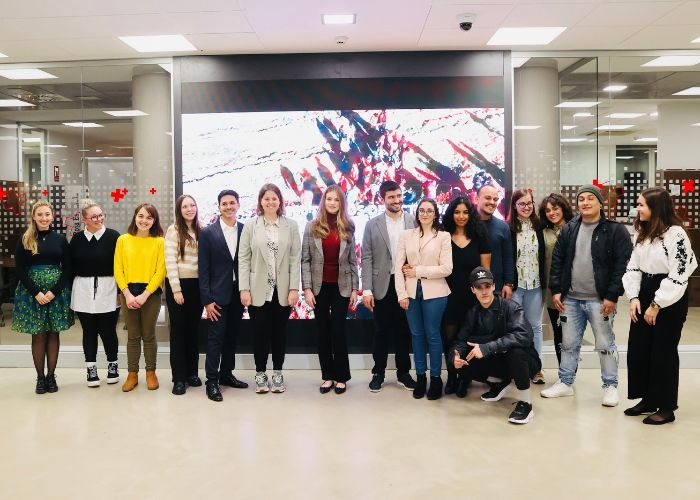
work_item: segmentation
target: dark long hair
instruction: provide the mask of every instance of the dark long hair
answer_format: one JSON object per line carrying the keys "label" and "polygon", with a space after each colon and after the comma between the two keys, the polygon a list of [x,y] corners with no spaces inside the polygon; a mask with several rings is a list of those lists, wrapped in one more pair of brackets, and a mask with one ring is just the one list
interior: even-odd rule
{"label": "dark long hair", "polygon": [[138,231],[135,220],[138,213],[143,207],[154,219],[153,224],[149,230],[149,236],[154,237],[162,237],[164,234],[160,221],[159,214],[155,206],[148,203],[142,203],[135,208],[130,225],[129,226],[127,232],[132,235],[137,235]]}
{"label": "dark long hair", "polygon": [[644,190],[641,194],[650,210],[651,216],[649,221],[641,221],[638,214],[634,223],[634,227],[637,232],[636,244],[643,243],[647,239],[651,241],[661,236],[670,226],[677,225],[685,230],[682,219],[676,213],[671,196],[665,189],[657,187],[653,187]]}
{"label": "dark long hair", "polygon": [[[175,227],[178,237],[179,252],[180,258],[184,260],[186,244],[196,248],[198,243],[200,228],[198,217],[198,206],[196,201],[192,196],[185,194],[177,197],[175,209]],[[194,239],[189,233],[187,224],[182,213],[182,205],[187,198],[191,199],[194,203],[197,210],[194,220],[192,222],[192,230],[194,234]]]}
{"label": "dark long hair", "polygon": [[415,226],[419,229],[421,237],[424,236],[422,226],[419,220],[419,215],[418,217],[420,207],[423,203],[427,203],[431,204],[434,210],[434,219],[431,228],[431,230],[438,232],[441,228],[440,222],[440,216],[437,203],[434,199],[428,198],[423,198],[417,205],[416,209],[415,218]]}
{"label": "dark long hair", "polygon": [[465,228],[466,236],[471,240],[485,238],[487,237],[486,228],[479,216],[475,206],[467,196],[460,195],[452,200],[446,209],[442,219],[442,225],[443,229],[451,234],[455,233],[457,228],[454,219],[454,213],[459,205],[465,205],[468,213],[468,221]]}
{"label": "dark long hair", "polygon": [[508,223],[512,232],[517,233],[521,232],[522,228],[520,219],[518,218],[516,206],[517,202],[522,198],[529,195],[531,198],[533,205],[533,210],[529,218],[534,230],[538,231],[542,228],[534,206],[534,197],[531,191],[526,189],[518,189],[513,192],[509,206]]}
{"label": "dark long hair", "polygon": [[558,193],[551,193],[543,199],[538,210],[541,225],[546,228],[554,229],[553,225],[546,216],[546,208],[548,203],[555,207],[561,208],[565,223],[569,222],[574,216],[573,210],[568,200],[562,195]]}

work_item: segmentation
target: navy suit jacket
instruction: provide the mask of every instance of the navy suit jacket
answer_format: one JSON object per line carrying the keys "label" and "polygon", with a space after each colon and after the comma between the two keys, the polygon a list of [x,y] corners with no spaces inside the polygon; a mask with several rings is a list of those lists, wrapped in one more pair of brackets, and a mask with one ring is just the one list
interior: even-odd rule
{"label": "navy suit jacket", "polygon": [[[240,240],[243,229],[243,224],[237,221],[237,241],[236,254],[232,259],[219,220],[217,220],[202,230],[198,243],[198,260],[200,293],[202,304],[206,305],[215,302],[220,305],[227,305],[235,300],[239,300],[238,275],[238,251],[240,247]],[[234,269],[236,273],[236,282],[233,281],[233,273]]]}

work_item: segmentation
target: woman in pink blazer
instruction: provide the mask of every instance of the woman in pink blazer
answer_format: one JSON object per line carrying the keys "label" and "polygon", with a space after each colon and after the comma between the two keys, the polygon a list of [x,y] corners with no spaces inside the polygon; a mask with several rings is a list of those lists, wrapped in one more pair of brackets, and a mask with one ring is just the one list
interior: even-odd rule
{"label": "woman in pink blazer", "polygon": [[430,368],[431,382],[427,395],[429,400],[439,399],[442,394],[441,365],[443,352],[440,329],[443,314],[446,307],[450,289],[445,279],[452,271],[452,255],[450,234],[440,230],[438,207],[433,199],[422,199],[416,212],[416,228],[407,230],[401,234],[395,262],[395,287],[400,305],[405,310],[412,336],[412,342],[417,378],[417,384],[412,396],[418,400],[426,395],[427,352],[430,356]]}

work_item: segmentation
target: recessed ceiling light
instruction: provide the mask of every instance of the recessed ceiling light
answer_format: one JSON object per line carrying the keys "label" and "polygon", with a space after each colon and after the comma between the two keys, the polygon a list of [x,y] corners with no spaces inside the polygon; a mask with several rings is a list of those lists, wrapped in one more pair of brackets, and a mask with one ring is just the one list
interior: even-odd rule
{"label": "recessed ceiling light", "polygon": [[658,117],[659,113],[657,112],[651,112],[653,113],[649,113],[650,118],[651,117],[654,118]]}
{"label": "recessed ceiling light", "polygon": [[37,137],[29,137],[25,138],[22,138],[22,141],[28,143],[37,143],[41,142],[41,138]]}
{"label": "recessed ceiling light", "polygon": [[700,127],[700,122],[696,123],[690,125],[693,126]]}
{"label": "recessed ceiling light", "polygon": [[525,64],[525,63],[531,59],[530,57],[512,57],[511,60],[511,64],[512,68],[518,68]]}
{"label": "recessed ceiling light", "polygon": [[654,137],[641,137],[639,138],[634,138],[635,142],[657,142],[658,140],[658,138]]}
{"label": "recessed ceiling light", "polygon": [[584,138],[563,138],[559,140],[561,141],[559,142],[566,143],[570,143],[583,142],[587,140]]}
{"label": "recessed ceiling light", "polygon": [[603,90],[603,91],[608,92],[618,92],[623,91],[628,88],[626,85],[607,85]]}
{"label": "recessed ceiling light", "polygon": [[117,38],[139,52],[173,52],[196,51],[197,49],[182,35],[159,35],[155,36],[121,36]]}
{"label": "recessed ceiling light", "polygon": [[700,56],[661,56],[641,65],[643,67],[669,67],[692,66],[700,63]]}
{"label": "recessed ceiling light", "polygon": [[0,99],[0,107],[35,107],[35,105],[21,100],[15,99]]}
{"label": "recessed ceiling light", "polygon": [[573,117],[578,118],[587,117],[591,117],[595,116],[591,113],[587,112],[578,112],[573,114]]}
{"label": "recessed ceiling light", "polygon": [[611,131],[626,130],[631,128],[635,126],[634,125],[628,124],[610,124],[606,125],[603,125],[595,128],[598,130],[603,131]]}
{"label": "recessed ceiling light", "polygon": [[567,27],[504,27],[498,29],[487,43],[487,45],[547,45],[560,35]]}
{"label": "recessed ceiling light", "polygon": [[0,53],[0,58],[5,58],[10,57],[2,53]]}
{"label": "recessed ceiling light", "polygon": [[322,17],[322,23],[326,25],[352,24],[356,23],[356,14],[324,14]]}
{"label": "recessed ceiling light", "polygon": [[632,159],[635,157],[633,156],[616,156],[616,159],[627,160]]}
{"label": "recessed ceiling light", "polygon": [[88,152],[91,150],[87,149],[79,149],[79,152]]}
{"label": "recessed ceiling light", "polygon": [[691,41],[691,43],[700,43],[700,37],[697,38]]}
{"label": "recessed ceiling light", "polygon": [[569,101],[563,102],[554,107],[561,108],[588,108],[593,107],[601,103],[598,101]]}
{"label": "recessed ceiling light", "polygon": [[29,69],[6,69],[0,70],[0,76],[8,79],[15,80],[49,79],[59,78],[54,75],[39,69],[27,68]]}
{"label": "recessed ceiling light", "polygon": [[673,95],[686,96],[695,96],[700,95],[700,86],[693,86],[695,87],[690,87],[681,91],[673,93]]}
{"label": "recessed ceiling light", "polygon": [[119,117],[127,117],[144,116],[149,114],[139,110],[116,110],[114,111],[102,111],[105,113],[112,116]]}
{"label": "recessed ceiling light", "polygon": [[645,115],[645,113],[629,113],[621,112],[619,113],[612,113],[608,115],[606,115],[606,117],[614,119],[633,119],[638,118]]}
{"label": "recessed ceiling light", "polygon": [[66,145],[56,144],[49,144],[45,146],[48,148],[64,148],[68,147]]}
{"label": "recessed ceiling light", "polygon": [[541,128],[541,126],[539,125],[515,125],[513,128],[516,130],[535,130]]}
{"label": "recessed ceiling light", "polygon": [[71,127],[82,128],[96,128],[103,127],[103,125],[91,122],[63,122],[63,125]]}

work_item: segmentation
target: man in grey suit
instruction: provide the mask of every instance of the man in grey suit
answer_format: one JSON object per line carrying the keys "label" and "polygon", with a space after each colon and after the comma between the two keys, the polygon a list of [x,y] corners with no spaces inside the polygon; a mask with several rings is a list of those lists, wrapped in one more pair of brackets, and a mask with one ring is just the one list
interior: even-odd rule
{"label": "man in grey suit", "polygon": [[386,181],[381,184],[379,192],[384,201],[385,213],[371,219],[367,224],[363,235],[361,264],[362,268],[363,302],[364,306],[374,313],[375,325],[375,339],[373,352],[374,366],[372,370],[373,378],[369,385],[370,392],[379,392],[384,381],[388,355],[389,339],[393,339],[395,346],[395,360],[398,383],[411,391],[415,386],[415,382],[409,373],[411,366],[409,353],[411,341],[410,332],[404,310],[400,307],[394,283],[394,258],[398,250],[398,243],[401,232],[414,227],[414,220],[403,211],[403,195],[400,187],[395,181]]}

